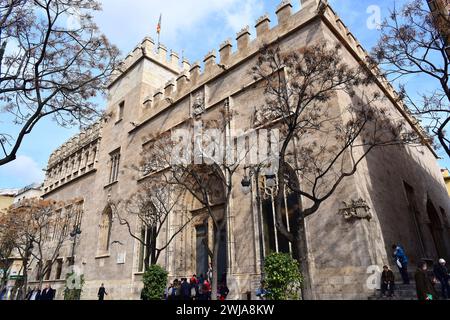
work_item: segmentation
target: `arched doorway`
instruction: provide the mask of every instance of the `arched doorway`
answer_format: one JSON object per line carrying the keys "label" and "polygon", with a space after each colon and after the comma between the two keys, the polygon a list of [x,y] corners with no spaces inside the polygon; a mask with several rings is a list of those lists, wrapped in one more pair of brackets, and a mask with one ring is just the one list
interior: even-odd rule
{"label": "arched doorway", "polygon": [[[227,220],[224,178],[220,176],[220,169],[205,165],[195,165],[189,170],[195,170],[195,178],[193,172],[186,175],[184,184],[186,188],[186,208],[192,216],[193,221],[190,229],[193,239],[193,252],[191,265],[193,270],[198,276],[202,275],[206,277],[209,265],[213,260],[213,252],[215,244],[218,244],[217,261],[217,265],[212,267],[217,268],[217,278],[219,282],[226,280],[226,275],[228,267],[228,254]],[[208,205],[203,201],[206,192],[208,200]],[[219,225],[224,226],[222,230],[218,230],[215,220]]]}
{"label": "arched doorway", "polygon": [[196,267],[196,274],[200,276],[201,275],[206,275],[208,270],[209,257],[208,250],[208,225],[206,221],[205,223],[195,226],[195,236],[196,242],[195,253],[196,259],[195,263]]}
{"label": "arched doorway", "polygon": [[443,235],[443,225],[438,213],[430,199],[428,199],[427,204],[427,213],[430,221],[429,226],[430,231],[434,244],[436,250],[437,258],[447,257]]}
{"label": "arched doorway", "polygon": [[[218,259],[217,264],[218,280],[220,281],[226,278],[228,264],[227,243],[227,233],[225,228],[219,233],[211,218],[206,212],[206,208],[201,208],[201,209],[190,212],[195,218],[192,226],[192,230],[194,238],[194,271],[198,276],[203,275],[205,278],[209,268],[209,264],[212,263],[213,257],[213,249],[214,245],[218,240]],[[215,215],[222,215],[223,210],[223,206],[219,205],[212,208]]]}

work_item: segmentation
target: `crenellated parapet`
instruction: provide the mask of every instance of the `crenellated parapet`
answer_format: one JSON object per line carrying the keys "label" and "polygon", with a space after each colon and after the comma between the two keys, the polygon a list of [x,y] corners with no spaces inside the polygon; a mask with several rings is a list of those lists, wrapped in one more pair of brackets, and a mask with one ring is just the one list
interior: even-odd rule
{"label": "crenellated parapet", "polygon": [[[220,46],[218,50],[212,50],[204,56],[203,63],[197,62],[190,64],[184,60],[181,65],[178,65],[179,74],[170,81],[171,84],[169,88],[167,86],[158,88],[148,94],[142,102],[144,106],[147,110],[152,110],[160,109],[161,104],[173,103],[191,92],[196,90],[201,86],[210,80],[218,76],[252,56],[260,50],[263,43],[271,43],[288,33],[315,18],[319,0],[302,0],[302,9],[298,12],[294,14],[291,1],[285,0],[281,2],[276,11],[278,23],[272,27],[270,25],[271,21],[268,14],[262,15],[255,23],[256,37],[252,38],[253,29],[248,26],[243,27],[236,35],[234,41],[230,38],[224,41]],[[175,55],[169,64],[179,63]],[[130,56],[128,64],[133,63],[133,58]],[[165,55],[164,51],[160,58]]]}
{"label": "crenellated parapet", "polygon": [[183,60],[181,64],[179,54],[171,50],[170,53],[165,45],[161,44],[156,45],[153,39],[147,36],[133,51],[129,53],[125,59],[120,63],[118,67],[113,73],[111,77],[109,86],[111,87],[120,77],[128,71],[139,61],[143,58],[147,58],[166,68],[176,74],[181,72],[185,69],[188,62]]}
{"label": "crenellated parapet", "polygon": [[397,109],[417,132],[425,143],[431,144],[432,139],[420,125],[419,121],[414,117],[406,106],[403,101],[390,82],[378,67],[370,63],[371,58],[368,52],[363,47],[352,33],[330,6],[324,1],[321,12],[325,22],[340,35],[342,41],[350,50],[350,51],[362,64],[367,66],[375,77],[379,85],[386,95],[393,103]]}
{"label": "crenellated parapet", "polygon": [[[189,93],[194,91],[204,84],[258,53],[262,45],[273,43],[314,20],[320,18],[330,27],[359,62],[367,65],[376,77],[383,91],[407,120],[419,133],[425,142],[429,142],[429,138],[423,129],[418,125],[418,121],[410,114],[405,111],[405,107],[392,85],[382,73],[378,67],[374,67],[369,64],[369,55],[356,38],[329,5],[327,0],[300,0],[302,7],[298,12],[293,12],[292,1],[284,0],[276,7],[277,24],[271,27],[271,21],[267,13],[256,20],[255,25],[256,37],[251,37],[253,30],[248,26],[243,27],[236,35],[236,50],[232,51],[234,47],[232,39],[228,39],[221,44],[217,55],[216,50],[210,51],[203,60],[203,65],[197,62],[191,65],[184,61],[182,66],[178,65],[180,73],[170,81],[170,88],[160,88],[149,94],[143,103],[148,110],[155,109],[160,109],[162,102],[171,104],[184,97]],[[166,55],[164,51],[160,58]],[[173,61],[177,61],[176,56]]]}
{"label": "crenellated parapet", "polygon": [[271,21],[268,14],[266,14],[257,19],[255,26],[257,37],[261,37],[263,36],[269,31],[270,27],[270,23]]}
{"label": "crenellated parapet", "polygon": [[53,152],[50,156],[46,172],[46,178],[43,189],[45,194],[67,183],[96,169],[96,164],[102,129],[100,120],[73,137]]}

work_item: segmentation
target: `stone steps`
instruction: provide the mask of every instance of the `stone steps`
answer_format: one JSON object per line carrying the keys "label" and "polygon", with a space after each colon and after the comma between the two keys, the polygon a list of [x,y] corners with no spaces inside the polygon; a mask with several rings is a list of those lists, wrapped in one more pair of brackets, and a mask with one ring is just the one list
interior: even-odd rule
{"label": "stone steps", "polygon": [[[406,285],[401,283],[396,283],[394,293],[394,297],[382,297],[381,294],[381,290],[379,289],[375,290],[374,295],[369,297],[368,296],[368,300],[417,300],[416,286],[414,281],[411,281],[410,284]],[[440,293],[441,287],[439,283],[435,285],[436,292]]]}

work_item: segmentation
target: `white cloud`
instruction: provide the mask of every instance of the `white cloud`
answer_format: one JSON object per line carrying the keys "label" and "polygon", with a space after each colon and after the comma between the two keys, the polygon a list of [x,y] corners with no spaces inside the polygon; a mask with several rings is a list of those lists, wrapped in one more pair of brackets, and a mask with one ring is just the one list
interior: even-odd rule
{"label": "white cloud", "polygon": [[27,156],[22,155],[17,157],[17,159],[5,165],[0,167],[0,180],[2,186],[17,187],[23,187],[30,184],[35,183],[41,183],[44,179],[44,173],[38,164],[31,158]]}
{"label": "white cloud", "polygon": [[240,6],[231,8],[225,11],[225,16],[228,26],[236,32],[241,30],[241,28],[247,25],[253,26],[256,18],[263,12],[264,6],[262,2],[257,0],[241,1]]}
{"label": "white cloud", "polygon": [[[169,45],[179,42],[184,38],[189,37],[188,32],[192,32],[191,37],[195,37],[195,32],[200,28],[208,28],[212,34],[217,34],[216,29],[225,29],[237,32],[248,23],[251,27],[256,18],[263,13],[264,1],[260,0],[174,0],[157,1],[141,0],[120,1],[102,0],[103,12],[96,15],[96,19],[102,30],[116,43],[124,42],[133,39],[134,45],[146,35],[156,35],[156,26],[161,12],[163,16],[162,23],[162,42]],[[214,25],[206,25],[213,18]]]}

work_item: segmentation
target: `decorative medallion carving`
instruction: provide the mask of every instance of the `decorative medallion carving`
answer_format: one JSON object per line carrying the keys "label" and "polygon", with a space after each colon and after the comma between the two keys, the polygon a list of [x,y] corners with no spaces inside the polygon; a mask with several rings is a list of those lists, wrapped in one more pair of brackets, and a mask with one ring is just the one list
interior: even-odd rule
{"label": "decorative medallion carving", "polygon": [[372,216],[370,212],[370,207],[368,206],[366,201],[361,198],[357,200],[351,200],[351,203],[343,202],[344,206],[344,208],[340,209],[338,213],[343,214],[343,215],[346,220],[359,219],[366,219],[370,221],[372,218]]}
{"label": "decorative medallion carving", "polygon": [[266,107],[262,106],[260,107],[255,107],[252,119],[252,121],[255,127],[257,127],[266,124],[271,121],[275,120],[280,115]]}

